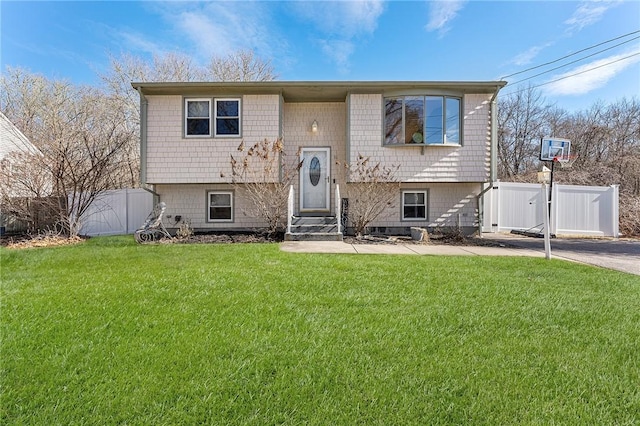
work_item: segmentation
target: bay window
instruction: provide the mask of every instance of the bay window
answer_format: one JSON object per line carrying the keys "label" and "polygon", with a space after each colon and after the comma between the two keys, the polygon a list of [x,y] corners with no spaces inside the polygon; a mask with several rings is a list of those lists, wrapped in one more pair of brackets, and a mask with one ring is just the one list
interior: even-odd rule
{"label": "bay window", "polygon": [[445,96],[407,96],[389,97],[384,99],[385,116],[384,121],[384,145],[393,145],[416,144],[421,145],[452,144],[457,145],[461,144],[461,113],[462,103],[460,98]]}

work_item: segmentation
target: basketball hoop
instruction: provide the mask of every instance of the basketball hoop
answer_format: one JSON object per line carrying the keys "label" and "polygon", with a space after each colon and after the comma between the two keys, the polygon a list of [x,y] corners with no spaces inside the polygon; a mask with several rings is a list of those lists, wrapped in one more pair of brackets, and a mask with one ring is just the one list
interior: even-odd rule
{"label": "basketball hoop", "polygon": [[553,158],[553,162],[556,163],[560,164],[561,168],[564,169],[570,169],[576,160],[578,156],[576,155],[570,155],[566,156],[556,156]]}

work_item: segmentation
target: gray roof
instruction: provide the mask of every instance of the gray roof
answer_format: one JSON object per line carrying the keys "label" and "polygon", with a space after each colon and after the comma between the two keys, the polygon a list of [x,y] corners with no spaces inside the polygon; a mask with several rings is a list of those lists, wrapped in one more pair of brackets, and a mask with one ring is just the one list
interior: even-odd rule
{"label": "gray roof", "polygon": [[30,142],[27,138],[4,114],[0,112],[0,159],[5,158],[9,153],[18,151],[20,152],[33,154],[40,153],[37,147]]}
{"label": "gray roof", "polygon": [[369,82],[359,81],[270,81],[268,82],[133,82],[132,86],[146,95],[212,95],[220,94],[229,95],[254,94],[281,94],[286,102],[343,102],[349,93],[395,93],[415,91],[449,91],[457,93],[492,94],[496,93],[508,83],[504,81],[373,81]]}

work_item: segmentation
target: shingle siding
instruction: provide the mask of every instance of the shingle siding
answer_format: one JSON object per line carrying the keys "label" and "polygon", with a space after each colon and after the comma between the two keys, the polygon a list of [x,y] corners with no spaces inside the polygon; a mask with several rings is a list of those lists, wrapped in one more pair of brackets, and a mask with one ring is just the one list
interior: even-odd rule
{"label": "shingle siding", "polygon": [[355,162],[359,154],[370,157],[373,162],[380,162],[386,165],[401,165],[397,175],[404,182],[482,182],[488,180],[490,171],[490,95],[464,95],[463,100],[463,142],[461,146],[383,146],[383,116],[382,111],[383,95],[359,94],[351,94],[349,105],[349,120],[350,162]]}
{"label": "shingle siding", "polygon": [[278,95],[244,95],[242,99],[242,137],[183,138],[183,96],[148,96],[147,165],[147,183],[153,184],[172,183],[224,183],[229,181],[230,171],[230,155],[237,152],[238,146],[243,139],[248,146],[266,138],[273,140],[280,136],[280,101]]}
{"label": "shingle siding", "polygon": [[[240,188],[230,185],[230,155],[241,156],[236,149],[242,140],[247,147],[266,138],[272,140],[283,136],[286,158],[290,166],[296,165],[298,148],[306,147],[327,147],[331,149],[331,212],[335,207],[335,183],[341,186],[343,197],[349,192],[344,166],[345,162],[355,163],[359,153],[385,165],[400,165],[398,176],[403,183],[394,203],[372,226],[403,228],[414,226],[475,226],[477,219],[477,195],[480,189],[479,182],[489,181],[491,137],[490,94],[463,95],[463,143],[459,146],[390,147],[383,145],[383,94],[350,94],[344,102],[286,102],[278,95],[242,95],[242,112],[241,137],[183,138],[183,96],[169,95],[148,95],[146,158],[147,181],[167,204],[166,214],[172,217],[179,215],[197,229],[254,229],[264,227],[265,223],[253,215],[251,206]],[[212,190],[234,190],[234,221],[207,223],[207,192]],[[404,189],[428,191],[427,221],[406,221],[401,218],[401,194]],[[299,178],[294,181],[296,213],[299,200]],[[314,120],[318,122],[318,132],[311,132],[311,126]],[[172,219],[167,219],[167,225],[172,226]]]}

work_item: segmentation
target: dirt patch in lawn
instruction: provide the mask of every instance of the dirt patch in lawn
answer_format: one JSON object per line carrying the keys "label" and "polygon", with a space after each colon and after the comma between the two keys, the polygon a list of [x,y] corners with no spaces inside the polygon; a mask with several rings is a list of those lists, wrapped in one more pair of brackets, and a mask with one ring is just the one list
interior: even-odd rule
{"label": "dirt patch in lawn", "polygon": [[0,245],[10,249],[23,249],[30,248],[53,247],[78,244],[86,240],[86,238],[78,237],[70,237],[58,235],[48,235],[38,235],[34,236],[28,235],[22,235],[3,237],[0,241]]}

